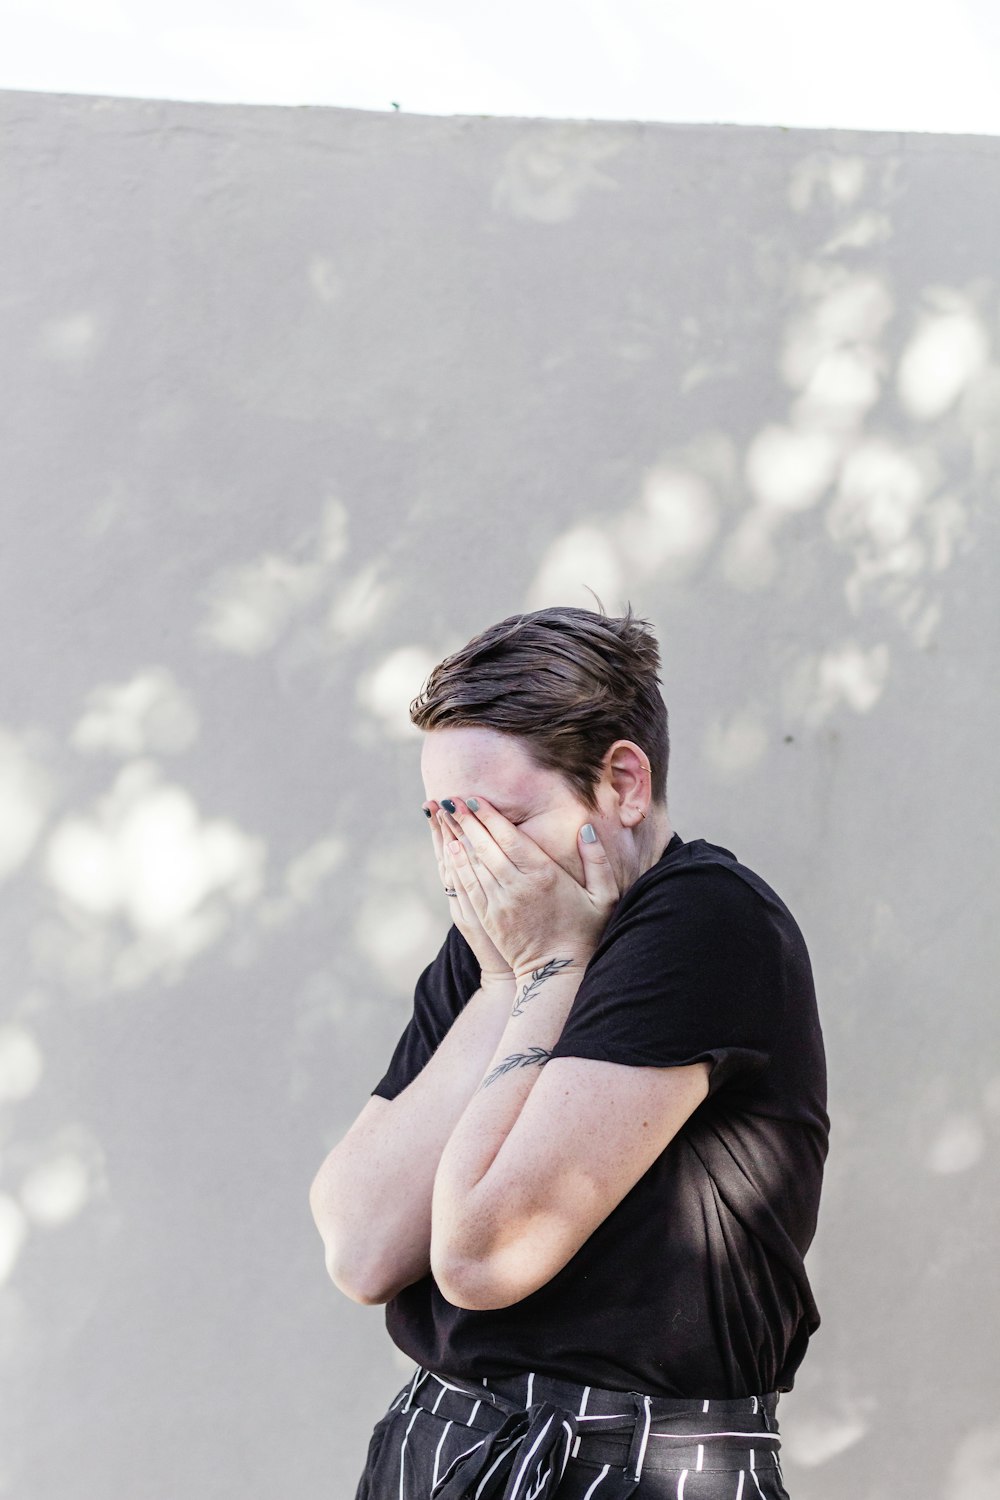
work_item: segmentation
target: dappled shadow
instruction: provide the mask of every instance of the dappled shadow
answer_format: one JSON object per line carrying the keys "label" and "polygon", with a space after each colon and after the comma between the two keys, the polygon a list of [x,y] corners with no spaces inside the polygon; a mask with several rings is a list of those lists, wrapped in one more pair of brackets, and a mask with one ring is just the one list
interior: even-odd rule
{"label": "dappled shadow", "polygon": [[[200,1464],[228,1465],[221,1422],[177,1454],[193,1347],[208,1389],[225,1390],[259,1462],[240,1490],[265,1495],[316,1483],[325,1402],[346,1385],[314,1328],[330,1317],[357,1363],[362,1427],[394,1355],[327,1287],[305,1197],[312,1174],[377,1080],[448,920],[430,858],[410,703],[433,664],[495,618],[556,602],[632,604],[658,628],[673,732],[671,811],[681,834],[725,843],[775,885],[801,921],[814,957],[831,1062],[833,1147],[811,1274],[824,1322],[787,1404],[786,1449],[802,1500],[893,1494],[898,1475],[967,1499],[996,1469],[989,1356],[975,1288],[989,1284],[1000,1099],[989,983],[998,954],[987,905],[992,715],[982,691],[995,660],[996,493],[1000,467],[999,285],[994,267],[996,143],[869,133],[382,117],[0,95],[25,161],[42,152],[51,191],[27,214],[16,172],[4,190],[11,280],[8,565],[2,596],[13,652],[0,732],[0,868],[8,899],[0,1063],[0,1347],[11,1394],[5,1494],[22,1490],[41,1369],[59,1355],[58,1400],[95,1402],[103,1416],[33,1456],[32,1493],[44,1500],[84,1466],[94,1492],[202,1493]],[[136,1392],[142,1447],[113,1441],[106,1417]],[[950,1444],[913,1420],[930,1390]],[[300,1432],[311,1433],[261,1456],[259,1430]],[[351,1440],[337,1484],[355,1479],[365,1442]]]}

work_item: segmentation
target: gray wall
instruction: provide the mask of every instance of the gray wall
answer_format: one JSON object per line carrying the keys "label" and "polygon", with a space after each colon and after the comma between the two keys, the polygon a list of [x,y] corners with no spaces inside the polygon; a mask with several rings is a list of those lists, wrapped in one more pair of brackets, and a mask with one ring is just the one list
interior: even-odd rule
{"label": "gray wall", "polygon": [[674,741],[670,811],[681,834],[725,843],[773,883],[798,915],[814,958],[829,1053],[833,1139],[821,1224],[809,1264],[824,1321],[781,1413],[793,1500],[894,1500],[911,1492],[983,1500],[1000,1484],[995,1270],[1000,1124],[997,976],[998,478],[1000,471],[1000,139],[956,136],[403,115],[6,92],[0,96],[1,499],[0,868],[3,872],[0,1206],[0,1494],[34,1500],[218,1500],[352,1495],[372,1424],[411,1367],[384,1335],[381,1310],[353,1306],[328,1281],[306,1197],[313,1174],[378,1079],[447,922],[420,807],[419,738],[405,712],[432,663],[496,618],[555,602],[636,607],[660,634]]}

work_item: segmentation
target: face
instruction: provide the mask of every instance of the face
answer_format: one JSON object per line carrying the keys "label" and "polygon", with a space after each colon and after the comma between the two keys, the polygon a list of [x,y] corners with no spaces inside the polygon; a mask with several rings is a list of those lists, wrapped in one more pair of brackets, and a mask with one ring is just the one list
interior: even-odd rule
{"label": "face", "polygon": [[601,819],[585,806],[558,773],[535,767],[520,739],[488,728],[444,728],[425,732],[420,765],[427,797],[438,802],[453,795],[466,799],[479,794],[531,839],[580,884],[584,884],[583,866],[577,843],[578,830],[585,821],[592,821],[601,836]]}

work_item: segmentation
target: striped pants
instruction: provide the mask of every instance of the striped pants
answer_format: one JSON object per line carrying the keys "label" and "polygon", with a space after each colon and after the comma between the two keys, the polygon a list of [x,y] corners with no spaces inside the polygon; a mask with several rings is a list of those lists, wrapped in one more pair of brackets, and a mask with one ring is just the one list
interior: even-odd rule
{"label": "striped pants", "polygon": [[729,1500],[789,1500],[781,1478],[776,1392],[728,1400],[678,1399],[599,1389],[536,1373],[475,1381],[440,1375],[418,1367],[375,1426],[354,1500],[550,1500]]}

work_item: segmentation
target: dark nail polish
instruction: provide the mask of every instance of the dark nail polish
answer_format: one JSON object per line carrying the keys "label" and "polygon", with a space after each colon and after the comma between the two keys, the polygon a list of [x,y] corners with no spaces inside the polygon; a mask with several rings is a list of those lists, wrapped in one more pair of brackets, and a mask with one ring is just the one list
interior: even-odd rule
{"label": "dark nail polish", "polygon": [[449,798],[442,799],[440,806],[441,805],[449,814],[455,814],[456,810],[456,805],[454,801]]}
{"label": "dark nail polish", "polygon": [[422,810],[427,818],[429,819],[432,817],[432,813],[428,807],[423,807]]}

